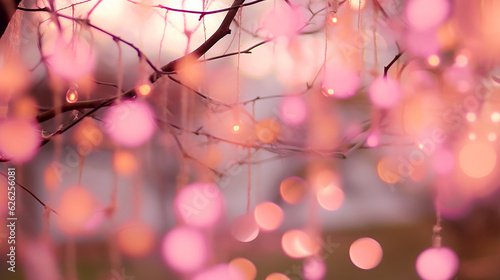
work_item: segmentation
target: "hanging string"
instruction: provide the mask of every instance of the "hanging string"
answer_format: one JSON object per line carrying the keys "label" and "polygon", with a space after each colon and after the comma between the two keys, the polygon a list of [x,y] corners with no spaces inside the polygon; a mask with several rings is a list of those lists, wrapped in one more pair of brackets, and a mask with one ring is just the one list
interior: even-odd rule
{"label": "hanging string", "polygon": [[325,17],[324,37],[325,37],[324,50],[323,67],[322,65],[324,75],[326,75],[326,64],[327,60],[328,44],[328,28],[329,14],[328,10],[329,6],[327,2],[326,6],[327,5],[325,9],[326,12]]}
{"label": "hanging string", "polygon": [[247,174],[248,178],[247,193],[247,205],[246,210],[247,214],[250,213],[251,199],[251,149],[250,146],[247,150],[247,167],[248,165]]}
{"label": "hanging string", "polygon": [[373,9],[374,15],[374,20],[372,32],[373,39],[374,45],[374,67],[377,68],[378,66],[378,54],[377,45],[376,26],[378,24],[376,24],[378,16],[378,13],[376,8]]}
{"label": "hanging string", "polygon": [[158,57],[157,65],[160,65],[161,61],[161,57],[162,53],[163,44],[165,37],[167,25],[168,21],[167,20],[168,10],[165,11],[164,20],[164,24],[162,36],[160,41]]}
{"label": "hanging string", "polygon": [[439,204],[439,194],[440,196],[439,186],[437,186],[436,191],[435,200],[434,202],[436,214],[436,223],[433,228],[433,230],[432,243],[433,247],[441,247],[442,242],[441,233],[442,228],[441,223],[441,210]]}
{"label": "hanging string", "polygon": [[[117,69],[118,69],[117,74],[117,96],[120,96],[122,93],[122,87],[124,71],[123,67],[122,56],[122,51],[121,47],[120,42],[116,40],[115,42],[116,42],[118,50]],[[117,99],[118,103],[120,100],[118,97]]]}
{"label": "hanging string", "polygon": [[238,19],[239,23],[238,34],[238,43],[237,66],[237,93],[236,104],[239,102],[240,98],[240,68],[241,46],[242,26],[242,10],[241,8],[238,12]]}

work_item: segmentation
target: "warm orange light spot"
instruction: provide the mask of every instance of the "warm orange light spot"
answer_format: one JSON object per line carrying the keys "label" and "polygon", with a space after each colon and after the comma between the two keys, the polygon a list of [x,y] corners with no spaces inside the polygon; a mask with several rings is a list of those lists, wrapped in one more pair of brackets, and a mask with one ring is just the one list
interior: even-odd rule
{"label": "warm orange light spot", "polygon": [[291,204],[296,204],[300,203],[303,199],[307,191],[307,184],[304,179],[297,177],[293,176],[285,179],[281,182],[280,187],[280,193],[282,198],[286,203]]}
{"label": "warm orange light spot", "polygon": [[381,180],[389,184],[394,184],[398,182],[401,178],[401,176],[398,171],[398,160],[394,157],[393,157],[388,156],[383,158],[378,162],[377,169],[378,174]]}
{"label": "warm orange light spot", "polygon": [[468,60],[467,56],[466,56],[462,54],[460,55],[458,55],[455,59],[455,63],[460,67],[464,67],[468,64]]}
{"label": "warm orange light spot", "polygon": [[60,214],[57,221],[59,228],[65,233],[70,235],[77,234],[83,231],[85,225],[91,218],[95,210],[95,200],[91,193],[81,186],[71,187],[64,192],[60,200],[57,210]]}
{"label": "warm orange light spot", "polygon": [[14,115],[20,118],[34,118],[38,113],[38,108],[36,102],[33,98],[24,96],[19,98],[15,101],[13,105],[13,109]]}
{"label": "warm orange light spot", "polygon": [[146,84],[142,84],[137,87],[137,91],[139,95],[146,96],[150,94],[151,92],[151,86],[149,84],[145,83]]}
{"label": "warm orange light spot", "polygon": [[289,230],[283,234],[282,239],[282,243],[281,241],[283,251],[291,258],[302,258],[310,256],[315,253],[315,248],[314,243],[309,235],[304,232],[300,230]]}
{"label": "warm orange light spot", "polygon": [[138,221],[134,221],[132,222],[127,222],[121,226],[117,233],[117,242],[118,246],[122,252],[130,256],[135,257],[140,257],[145,255],[152,251],[156,236],[155,232],[151,226],[142,222]]}
{"label": "warm orange light spot", "polygon": [[318,191],[317,194],[317,200],[321,207],[329,211],[334,211],[338,209],[342,206],[344,199],[345,196],[343,191],[339,188],[335,186],[331,185]]}
{"label": "warm orange light spot", "polygon": [[290,280],[290,278],[284,274],[280,273],[272,273],[268,275],[265,279],[266,280]]}
{"label": "warm orange light spot", "polygon": [[267,144],[272,143],[277,140],[278,137],[281,129],[279,123],[273,119],[264,119],[260,121],[255,125],[255,130],[257,137],[262,143],[266,143]]}
{"label": "warm orange light spot", "polygon": [[192,55],[188,55],[188,56],[180,60],[177,67],[177,71],[180,80],[183,84],[188,86],[192,88],[198,88],[201,84],[205,78],[205,70],[203,64],[198,62],[196,58]]}
{"label": "warm orange light spot", "polygon": [[92,150],[99,146],[104,138],[104,134],[96,124],[94,120],[90,118],[85,118],[81,123],[77,125],[72,133],[72,139],[77,151],[80,156],[86,156],[92,152]]}
{"label": "warm orange light spot", "polygon": [[421,149],[425,148],[424,147],[424,145],[422,144],[418,144],[418,148]]}
{"label": "warm orange light spot", "polygon": [[340,180],[338,174],[330,169],[325,167],[320,164],[315,166],[314,165],[310,167],[310,172],[309,176],[312,187],[317,191],[319,191],[331,186],[338,186]]}
{"label": "warm orange light spot", "polygon": [[462,170],[465,174],[471,177],[476,178],[481,178],[486,176],[490,174],[493,170],[495,166],[497,158],[496,151],[489,142],[476,141],[472,142],[469,142],[464,145],[460,151],[459,158],[459,163]]}
{"label": "warm orange light spot", "polygon": [[69,103],[75,103],[78,99],[78,93],[76,89],[69,89],[66,93],[66,101]]}
{"label": "warm orange light spot", "polygon": [[62,178],[60,178],[61,174],[58,172],[62,172],[57,167],[58,163],[52,163],[47,166],[44,172],[44,180],[45,186],[47,190],[52,191],[56,189],[59,185]]}
{"label": "warm orange light spot", "polygon": [[253,280],[256,278],[257,272],[256,266],[249,260],[244,258],[237,258],[230,261],[229,264],[231,275],[242,275],[243,277],[244,278],[240,280]]}
{"label": "warm orange light spot", "polygon": [[377,266],[381,262],[383,254],[382,248],[378,242],[371,238],[365,237],[357,240],[352,243],[350,247],[349,253],[351,260],[353,264],[362,269],[368,270],[373,268]]}
{"label": "warm orange light spot", "polygon": [[467,121],[472,122],[474,122],[476,119],[477,118],[475,113],[469,112],[466,115],[466,117]]}
{"label": "warm orange light spot", "polygon": [[52,21],[49,21],[48,27],[51,29],[55,29],[56,28],[56,24]]}
{"label": "warm orange light spot", "polygon": [[492,122],[496,123],[500,122],[500,113],[498,112],[494,112],[491,114],[491,118]]}
{"label": "warm orange light spot", "polygon": [[496,133],[492,132],[491,131],[488,135],[488,140],[493,142],[494,141],[498,138],[497,137]]}
{"label": "warm orange light spot", "polygon": [[271,231],[277,229],[282,223],[284,218],[284,214],[283,210],[279,206],[272,202],[262,202],[255,207],[254,214],[255,219],[260,228],[265,231]]}
{"label": "warm orange light spot", "polygon": [[439,65],[440,64],[440,60],[439,56],[438,56],[434,54],[435,55],[430,55],[427,60],[428,64],[433,67],[435,67]]}
{"label": "warm orange light spot", "polygon": [[468,139],[472,141],[476,140],[476,134],[474,133],[469,133],[468,138],[470,138]]}
{"label": "warm orange light spot", "polygon": [[238,133],[240,130],[240,126],[238,125],[234,125],[233,127],[233,131],[234,133]]}
{"label": "warm orange light spot", "polygon": [[117,173],[118,174],[122,175],[127,176],[134,174],[138,169],[138,163],[136,158],[134,154],[128,151],[124,150],[120,151],[121,150],[117,151],[113,154],[113,165],[114,169]]}

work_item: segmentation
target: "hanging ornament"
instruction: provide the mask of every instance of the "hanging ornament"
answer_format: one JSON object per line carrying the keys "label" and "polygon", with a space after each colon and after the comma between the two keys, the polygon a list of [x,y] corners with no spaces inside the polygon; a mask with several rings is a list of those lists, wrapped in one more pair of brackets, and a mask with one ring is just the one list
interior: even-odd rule
{"label": "hanging ornament", "polygon": [[336,25],[338,22],[338,16],[336,11],[333,11],[328,14],[328,23],[332,25]]}
{"label": "hanging ornament", "polygon": [[72,88],[70,88],[66,93],[66,101],[69,103],[75,103],[78,99],[78,91],[76,89]]}
{"label": "hanging ornament", "polygon": [[338,17],[337,13],[338,9],[338,4],[339,4],[337,0],[332,0],[329,5],[331,9],[327,16],[327,20],[330,25],[336,25],[338,21]]}

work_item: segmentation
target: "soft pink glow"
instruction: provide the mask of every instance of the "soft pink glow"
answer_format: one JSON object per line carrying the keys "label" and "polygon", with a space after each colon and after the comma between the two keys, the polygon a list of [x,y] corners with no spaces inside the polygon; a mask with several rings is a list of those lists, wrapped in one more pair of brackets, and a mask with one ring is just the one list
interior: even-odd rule
{"label": "soft pink glow", "polygon": [[41,140],[41,134],[40,129],[37,123],[29,119],[17,118],[8,118],[0,122],[0,153],[6,158],[19,163],[25,162],[31,159],[37,153]]}
{"label": "soft pink glow", "polygon": [[141,145],[148,141],[154,134],[156,127],[154,119],[154,115],[148,104],[142,101],[134,101],[128,100],[114,105],[107,110],[104,119],[105,130],[113,140],[122,145],[128,147],[136,147]]}
{"label": "soft pink glow", "polygon": [[291,176],[283,180],[280,185],[280,193],[282,198],[286,203],[294,205],[299,203],[303,200],[305,195],[307,192],[307,183],[304,179],[295,176]]}
{"label": "soft pink glow", "polygon": [[245,280],[245,279],[242,273],[236,270],[232,270],[230,266],[227,264],[219,264],[204,271],[200,273],[193,278],[193,280]]}
{"label": "soft pink glow", "polygon": [[283,234],[281,243],[283,251],[291,258],[302,258],[310,256],[315,252],[315,248],[314,243],[311,239],[310,236],[303,231],[299,230],[289,230]]}
{"label": "soft pink glow", "polygon": [[249,242],[254,240],[258,236],[259,232],[259,227],[254,218],[254,215],[250,214],[245,214],[238,217],[232,222],[231,229],[231,233],[236,240],[243,242]]}
{"label": "soft pink glow", "polygon": [[418,257],[416,263],[416,270],[420,277],[426,280],[448,280],[452,278],[457,271],[459,261],[457,256],[454,251],[449,248],[445,247],[438,247],[434,248],[429,248],[422,252]]}
{"label": "soft pink glow", "polygon": [[406,6],[406,16],[410,24],[414,29],[419,30],[428,30],[434,28],[443,23],[448,15],[450,10],[450,6],[449,1],[445,0],[410,0]]}
{"label": "soft pink glow", "polygon": [[342,205],[345,197],[344,192],[338,187],[331,185],[317,191],[317,200],[321,207],[325,209],[325,210],[332,211],[339,209]]}
{"label": "soft pink glow", "polygon": [[177,195],[174,201],[174,210],[177,217],[187,224],[196,227],[208,227],[213,225],[218,221],[222,214],[224,206],[223,197],[217,185],[210,183],[197,182],[188,185],[182,188]]}
{"label": "soft pink glow", "polygon": [[325,96],[330,97],[343,98],[347,98],[353,96],[358,88],[360,84],[360,78],[358,74],[352,70],[347,67],[339,67],[331,66],[326,69],[325,76],[323,80],[323,91]]}
{"label": "soft pink glow", "polygon": [[285,123],[292,125],[297,125],[303,123],[307,115],[307,109],[306,105],[303,100],[299,97],[288,97],[283,100],[280,109],[281,117]]}
{"label": "soft pink glow", "polygon": [[326,273],[326,267],[325,263],[321,260],[314,258],[306,260],[303,269],[303,273],[306,280],[319,280],[323,279]]}
{"label": "soft pink glow", "polygon": [[57,210],[60,214],[57,218],[57,223],[60,229],[65,233],[69,235],[74,235],[83,232],[86,225],[92,217],[95,212],[97,204],[93,195],[82,186],[75,186],[77,187],[72,187],[65,190],[60,200]]}
{"label": "soft pink glow", "polygon": [[162,248],[162,253],[164,261],[173,268],[182,272],[192,272],[198,270],[205,262],[207,258],[207,244],[202,234],[198,231],[194,229],[185,227],[177,227],[168,232],[163,239]]}
{"label": "soft pink glow", "polygon": [[304,21],[301,14],[298,9],[289,7],[289,6],[283,3],[278,2],[273,10],[271,10],[265,18],[263,22],[263,29],[269,32],[272,36],[276,37],[283,36],[288,37],[292,37],[297,34],[298,30],[304,25]]}
{"label": "soft pink glow", "polygon": [[398,82],[389,77],[379,77],[372,82],[369,88],[369,95],[372,102],[375,105],[382,108],[389,108],[393,107],[398,104],[401,98],[401,90]]}
{"label": "soft pink glow", "polygon": [[53,71],[60,76],[69,80],[75,80],[89,74],[93,71],[95,64],[95,59],[93,51],[87,43],[81,40],[74,40],[70,42],[66,42],[61,37],[55,41],[46,54],[48,64]]}
{"label": "soft pink glow", "polygon": [[241,274],[243,280],[253,280],[256,278],[257,272],[256,266],[250,260],[243,258],[237,258],[230,261],[229,266],[231,273],[236,275]]}
{"label": "soft pink glow", "polygon": [[448,174],[453,170],[454,164],[454,157],[452,153],[450,151],[446,150],[438,150],[433,156],[432,160],[432,164],[433,168],[437,173],[442,174]]}
{"label": "soft pink glow", "polygon": [[370,147],[374,147],[378,146],[379,142],[379,138],[377,134],[376,133],[372,133],[367,137],[366,142],[367,146]]}
{"label": "soft pink glow", "polygon": [[260,228],[265,231],[271,231],[277,229],[282,223],[284,218],[284,214],[283,210],[279,206],[272,202],[262,202],[255,207],[254,214],[255,219]]}
{"label": "soft pink glow", "polygon": [[427,58],[432,55],[433,55],[439,51],[439,43],[438,38],[435,32],[424,32],[410,31],[405,34],[405,43],[406,49],[408,49],[411,53],[420,57]]}
{"label": "soft pink glow", "polygon": [[359,268],[367,270],[375,268],[381,262],[383,254],[382,248],[378,242],[371,238],[365,237],[356,240],[351,244],[349,252],[350,257],[353,264]]}
{"label": "soft pink glow", "polygon": [[484,177],[488,175],[492,172],[495,167],[497,159],[496,152],[491,143],[484,141],[480,141],[476,142],[469,142],[464,145],[460,151],[459,158],[459,164],[463,172],[467,175],[474,178],[480,178]]}

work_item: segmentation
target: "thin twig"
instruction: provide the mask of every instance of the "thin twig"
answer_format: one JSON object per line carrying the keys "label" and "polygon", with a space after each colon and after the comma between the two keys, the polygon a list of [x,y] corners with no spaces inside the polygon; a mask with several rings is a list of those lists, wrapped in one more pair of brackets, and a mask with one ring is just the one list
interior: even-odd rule
{"label": "thin twig", "polygon": [[[29,189],[20,183],[16,180],[15,183],[24,190],[28,193],[34,198],[42,205],[46,208],[50,209],[53,212],[58,215],[59,215],[59,213],[53,209],[49,207],[36,195]],[[3,177],[8,178],[8,176],[4,173],[0,171],[0,175],[5,176]]]}

